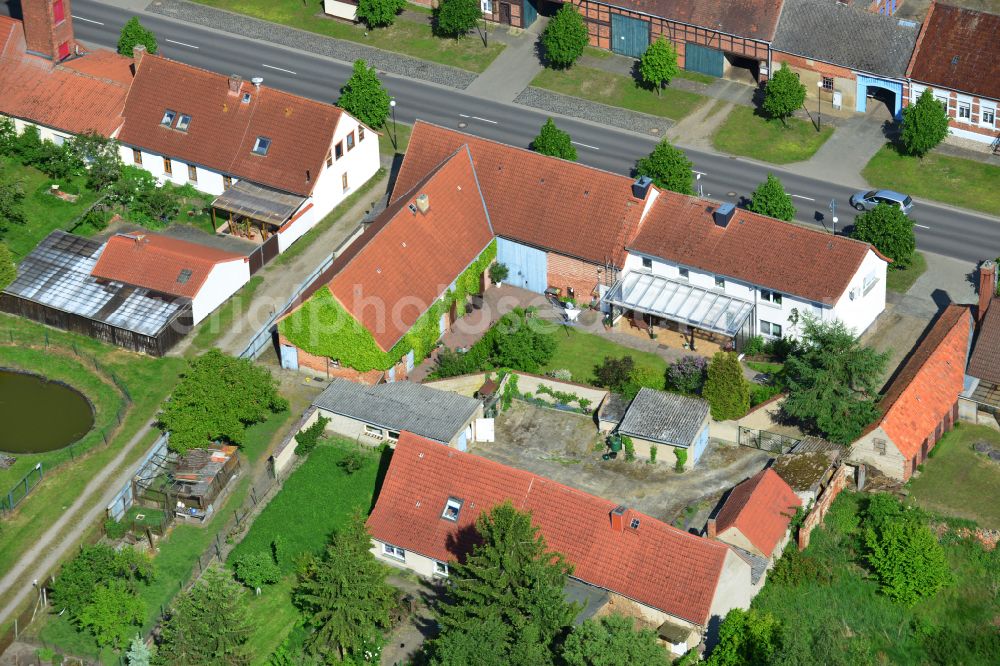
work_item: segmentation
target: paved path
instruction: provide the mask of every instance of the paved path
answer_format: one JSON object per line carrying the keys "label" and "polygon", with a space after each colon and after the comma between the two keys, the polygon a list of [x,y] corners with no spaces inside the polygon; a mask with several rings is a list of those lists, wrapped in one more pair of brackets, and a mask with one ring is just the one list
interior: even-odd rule
{"label": "paved path", "polygon": [[508,45],[485,71],[479,75],[473,83],[466,88],[467,93],[481,98],[504,102],[512,102],[530,83],[543,68],[539,53],[538,36],[547,24],[549,18],[540,16],[519,38],[504,40]]}
{"label": "paved path", "polygon": [[0,598],[7,598],[7,602],[0,610],[0,625],[4,624],[20,609],[20,605],[35,591],[31,581],[42,580],[53,572],[56,566],[64,557],[83,538],[84,534],[103,513],[118,491],[130,480],[133,471],[132,464],[125,465],[125,461],[149,434],[156,418],[147,421],[117,455],[94,476],[81,494],[72,504],[0,580]]}
{"label": "paved path", "polygon": [[859,172],[885,143],[887,139],[887,124],[890,120],[888,111],[880,112],[883,108],[880,104],[877,111],[862,115],[857,115],[845,120],[840,119],[836,121],[837,129],[810,159],[796,164],[795,168],[798,173],[816,178],[826,178],[864,190],[868,185]]}

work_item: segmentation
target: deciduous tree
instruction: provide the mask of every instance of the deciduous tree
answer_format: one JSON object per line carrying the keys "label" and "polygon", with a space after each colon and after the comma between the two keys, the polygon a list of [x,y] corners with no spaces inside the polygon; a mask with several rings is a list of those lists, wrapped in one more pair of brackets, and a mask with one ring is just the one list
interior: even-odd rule
{"label": "deciduous tree", "polygon": [[142,622],[145,614],[145,605],[128,586],[127,582],[121,579],[113,579],[95,586],[90,601],[82,610],[79,617],[79,625],[90,632],[99,646],[108,646],[118,650],[123,647],[131,633],[135,631]]}
{"label": "deciduous tree", "polygon": [[68,143],[70,150],[79,161],[87,164],[87,187],[101,193],[118,181],[122,174],[123,165],[120,155],[119,145],[116,140],[92,132],[77,136]]}
{"label": "deciduous tree", "polygon": [[252,656],[248,653],[247,644],[253,629],[248,610],[245,591],[227,572],[217,568],[210,568],[199,583],[189,591],[181,593],[176,599],[162,628],[161,639],[155,662],[165,666],[179,664],[210,664],[224,666],[244,666],[250,663]]}
{"label": "deciduous tree", "polygon": [[693,195],[693,165],[683,152],[671,145],[667,139],[663,139],[654,149],[649,156],[642,158],[637,162],[636,169],[637,175],[650,177],[656,186],[665,189],[687,195]]}
{"label": "deciduous tree", "polygon": [[205,447],[215,440],[222,440],[235,444],[242,444],[247,426],[266,420],[270,414],[285,410],[289,403],[277,393],[277,382],[266,368],[255,365],[248,359],[236,359],[214,348],[191,362],[159,415],[160,425],[170,433],[169,446],[173,451],[182,454],[193,448]]}
{"label": "deciduous tree", "polygon": [[849,444],[859,436],[865,427],[879,417],[878,392],[889,355],[861,345],[857,337],[839,320],[824,322],[811,317],[804,317],[801,344],[791,352],[786,360],[783,372],[787,395],[780,408],[784,415],[800,422],[807,428],[834,442]]}
{"label": "deciduous tree", "polygon": [[132,57],[134,46],[141,44],[145,46],[148,53],[156,54],[158,49],[157,41],[154,33],[142,25],[137,17],[132,17],[126,22],[121,31],[118,43],[118,53],[125,56]]}
{"label": "deciduous tree", "polygon": [[596,620],[588,620],[573,630],[566,639],[561,652],[563,660],[567,666],[616,666],[627,663],[631,666],[663,666],[667,661],[667,653],[661,645],[655,632],[649,629],[636,629],[634,620],[618,614],[612,614]]}
{"label": "deciduous tree", "polygon": [[639,62],[639,71],[644,83],[654,88],[659,96],[663,86],[669,84],[671,79],[679,72],[677,52],[672,44],[661,36],[647,47]]}
{"label": "deciduous tree", "polygon": [[855,222],[851,237],[871,244],[884,255],[892,259],[888,270],[904,269],[910,265],[916,248],[916,242],[913,221],[897,206],[880,202],[876,207],[857,216]]}
{"label": "deciduous tree", "polygon": [[707,666],[769,666],[780,653],[781,625],[773,615],[753,609],[745,610],[734,608],[724,618],[719,628],[719,638],[707,661]]}
{"label": "deciduous tree", "polygon": [[406,0],[358,0],[357,19],[370,28],[384,27],[393,24],[397,15],[402,11],[406,4]]}
{"label": "deciduous tree", "polygon": [[111,581],[120,581],[126,584],[130,590],[135,590],[138,583],[151,581],[153,574],[153,568],[149,558],[129,547],[118,550],[102,544],[83,547],[78,555],[63,566],[51,587],[49,597],[53,608],[68,615],[72,622],[77,623],[85,608],[93,602],[95,590],[100,586]]}
{"label": "deciduous tree", "polygon": [[769,173],[765,182],[760,184],[751,195],[751,203],[747,208],[753,212],[786,221],[793,221],[796,211],[790,196],[786,193],[780,180],[772,174]]}
{"label": "deciduous tree", "polygon": [[478,517],[476,527],[480,540],[464,562],[451,563],[448,593],[434,613],[441,628],[440,635],[428,644],[431,663],[450,666],[472,663],[493,665],[540,666],[553,663],[556,640],[570,625],[578,610],[577,606],[565,603],[563,588],[572,568],[561,555],[548,550],[544,538],[532,524],[530,514],[517,511],[509,501]]}
{"label": "deciduous tree", "polygon": [[22,206],[25,196],[21,182],[8,175],[0,169],[0,235],[12,225],[25,225],[26,219]]}
{"label": "deciduous tree", "polygon": [[589,41],[588,29],[581,14],[572,3],[564,3],[546,27],[541,37],[541,42],[544,48],[547,63],[556,68],[562,69],[570,67],[582,54]]}
{"label": "deciduous tree", "polygon": [[258,596],[263,585],[276,583],[280,579],[281,573],[270,553],[264,552],[258,552],[243,555],[234,562],[234,577],[239,581],[255,591]]}
{"label": "deciduous tree", "polygon": [[442,0],[434,15],[436,33],[442,36],[458,39],[465,37],[477,24],[482,17],[482,10],[478,0]]}
{"label": "deciduous tree", "polygon": [[788,67],[787,63],[782,63],[780,69],[773,74],[766,84],[762,107],[765,113],[771,117],[780,119],[783,121],[803,105],[806,93],[805,87],[800,81],[798,76]]}
{"label": "deciduous tree", "polygon": [[17,138],[17,132],[13,121],[7,117],[0,117],[0,155],[13,155],[15,143]]}
{"label": "deciduous tree", "polygon": [[380,80],[374,67],[368,67],[366,61],[358,59],[354,62],[352,75],[341,89],[337,105],[368,126],[374,128],[382,128],[390,112],[390,96]]}
{"label": "deciduous tree", "polygon": [[4,289],[16,279],[17,275],[17,268],[12,255],[6,243],[0,241],[0,290]]}
{"label": "deciduous tree", "polygon": [[533,141],[531,145],[532,149],[542,154],[573,161],[577,160],[577,152],[568,133],[558,128],[550,116],[543,125],[538,136]]}
{"label": "deciduous tree", "polygon": [[619,358],[606,356],[601,364],[594,366],[594,375],[597,384],[616,392],[620,392],[631,379],[635,368],[635,363],[632,355],[625,355]]}
{"label": "deciduous tree", "polygon": [[731,352],[717,352],[713,357],[707,369],[707,377],[701,395],[709,402],[712,418],[718,420],[727,420],[740,418],[746,414],[750,407],[749,384],[742,371],[742,367],[735,353]]}
{"label": "deciduous tree", "polygon": [[370,552],[371,542],[361,513],[355,513],[343,529],[335,533],[323,557],[315,560],[304,570],[294,594],[295,603],[303,613],[312,632],[307,639],[307,650],[328,662],[352,659],[365,662],[365,652],[377,653],[383,643],[383,632],[391,626],[390,612],[398,604],[397,593],[386,581],[386,570]]}
{"label": "deciduous tree", "polygon": [[922,157],[941,142],[949,133],[949,120],[945,105],[934,98],[930,88],[926,88],[914,103],[904,109],[900,139],[903,146],[907,152],[918,157]]}

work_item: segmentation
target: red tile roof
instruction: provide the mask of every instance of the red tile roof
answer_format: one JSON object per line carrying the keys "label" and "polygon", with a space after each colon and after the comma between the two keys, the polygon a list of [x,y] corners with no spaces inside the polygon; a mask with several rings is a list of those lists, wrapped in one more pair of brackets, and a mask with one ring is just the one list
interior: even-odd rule
{"label": "red tile roof", "polygon": [[132,77],[130,68],[131,60],[109,51],[96,51],[55,64],[47,59],[27,53],[22,25],[19,21],[0,15],[0,113],[78,135],[92,130],[106,136],[112,135],[122,124],[122,112]]}
{"label": "red tile roof", "polygon": [[[374,539],[445,562],[459,558],[472,548],[468,537],[478,515],[509,499],[518,510],[529,511],[550,549],[562,553],[573,566],[575,578],[700,625],[706,625],[728,549],[727,545],[684,532],[636,511],[625,510],[622,532],[611,528],[610,515],[616,504],[525,471],[519,470],[403,432],[396,447],[368,527]],[[464,501],[456,523],[440,518],[449,496]],[[629,527],[634,518],[640,521],[637,530]]]}
{"label": "red tile roof", "polygon": [[868,432],[880,425],[905,458],[913,458],[920,450],[924,440],[933,436],[936,427],[954,407],[963,388],[965,371],[973,323],[969,307],[951,304],[944,310],[899,370],[888,387],[880,403],[883,416],[880,421],[869,428]]}
{"label": "red tile roof", "polygon": [[629,244],[629,248],[639,252],[817,302],[830,304],[840,298],[872,247],[868,244],[738,209],[725,229],[714,223],[713,214],[719,203],[664,191],[659,196],[635,238]]}
{"label": "red tile roof", "polygon": [[[341,112],[338,108],[264,86],[257,90],[251,83],[241,82],[238,94],[230,92],[229,77],[146,53],[141,60],[124,109],[125,122],[119,137],[123,143],[297,195],[309,196],[324,165]],[[167,109],[192,117],[187,132],[162,126],[161,121]],[[268,138],[271,142],[266,156],[251,153],[258,137]],[[250,93],[250,102],[242,103],[244,93]]]}
{"label": "red tile roof", "polygon": [[777,545],[785,535],[797,507],[801,506],[801,500],[787,483],[772,469],[768,468],[735,486],[716,517],[717,535],[730,528],[737,529],[757,548],[767,557],[771,557]]}
{"label": "red tile roof", "polygon": [[[92,271],[92,276],[146,288],[166,294],[194,298],[216,264],[236,260],[244,260],[245,256],[165,236],[153,234],[118,234],[109,239]],[[181,277],[182,271],[189,271],[190,275],[185,279]]]}
{"label": "red tile roof", "polygon": [[[333,295],[352,316],[367,328],[383,351],[390,350],[461,273],[478,257],[494,237],[477,183],[468,150],[462,147],[411,189],[405,196],[401,196],[382,214],[377,222],[339,256],[328,286]],[[429,208],[426,214],[409,208],[422,193],[428,196]]]}
{"label": "red tile roof", "polygon": [[700,27],[769,42],[773,39],[782,7],[782,0],[615,0],[603,3]]}
{"label": "red tile roof", "polygon": [[638,226],[645,203],[633,197],[631,191],[633,179],[576,163],[542,155],[535,152],[476,137],[420,121],[416,121],[393,193],[394,198],[409,190],[432,169],[463,145],[467,145],[471,152],[475,170],[496,235],[599,264],[609,261],[621,268],[625,258],[625,243]]}
{"label": "red tile roof", "polygon": [[967,373],[972,376],[993,384],[1000,384],[1000,298],[994,297],[987,308],[985,317],[981,324],[969,362]]}
{"label": "red tile roof", "polygon": [[993,99],[1000,99],[1000,15],[933,3],[924,22],[910,66],[908,76],[918,82],[940,86]]}

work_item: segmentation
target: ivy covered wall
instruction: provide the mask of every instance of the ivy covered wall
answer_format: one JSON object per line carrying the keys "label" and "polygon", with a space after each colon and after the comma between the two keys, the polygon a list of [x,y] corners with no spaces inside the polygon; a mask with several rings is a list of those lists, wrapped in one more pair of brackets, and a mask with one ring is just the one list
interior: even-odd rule
{"label": "ivy covered wall", "polygon": [[479,293],[480,277],[496,256],[496,241],[493,240],[472,264],[456,278],[453,288],[427,310],[391,350],[384,352],[378,345],[369,331],[339,304],[327,287],[322,288],[279,324],[279,332],[297,347],[315,355],[328,357],[362,372],[370,370],[387,370],[397,363],[412,349],[417,364],[429,355],[440,336],[439,323],[442,314],[448,312],[453,302],[463,304],[469,294]]}

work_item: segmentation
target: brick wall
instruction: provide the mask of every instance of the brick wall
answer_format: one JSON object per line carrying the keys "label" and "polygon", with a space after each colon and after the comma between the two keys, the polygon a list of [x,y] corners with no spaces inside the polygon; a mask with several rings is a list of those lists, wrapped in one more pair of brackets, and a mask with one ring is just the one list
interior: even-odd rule
{"label": "brick wall", "polygon": [[547,282],[549,286],[561,288],[564,296],[570,295],[568,289],[571,287],[578,303],[585,305],[590,303],[597,285],[603,277],[603,273],[598,273],[598,268],[603,268],[594,264],[559,254],[548,252],[547,257]]}
{"label": "brick wall", "polygon": [[61,0],[62,19],[57,22],[54,12],[57,0],[28,0],[21,3],[27,50],[44,55],[54,60],[60,59],[60,46],[65,44],[63,58],[73,50],[73,33],[70,0]]}
{"label": "brick wall", "polygon": [[[842,109],[851,110],[856,109],[857,91],[857,81],[856,76],[850,69],[778,51],[772,51],[773,70],[779,69],[782,63],[786,63],[792,70],[798,74],[801,82],[805,85],[807,98],[816,99],[818,89],[817,82],[823,77],[829,77],[834,79],[834,90],[842,93]],[[823,90],[822,95],[822,102],[832,102],[833,91]]]}
{"label": "brick wall", "polygon": [[798,546],[801,551],[808,546],[811,533],[816,527],[820,526],[830,506],[846,485],[850,468],[846,465],[841,465],[834,474],[829,484],[823,491],[805,519],[799,530],[798,537]]}
{"label": "brick wall", "polygon": [[[1000,124],[995,123],[994,127],[983,127],[979,125],[983,100],[979,97],[960,94],[956,92],[917,83],[917,90],[921,90],[925,87],[930,88],[937,95],[947,94],[949,123],[950,128],[980,137],[987,143],[1000,136]],[[965,99],[971,98],[971,118],[967,121],[961,121],[957,120],[959,96]],[[911,104],[913,96],[909,81],[903,84],[903,97],[902,104],[904,108]],[[997,110],[995,115],[1000,115],[1000,100],[987,100],[989,107]]]}

